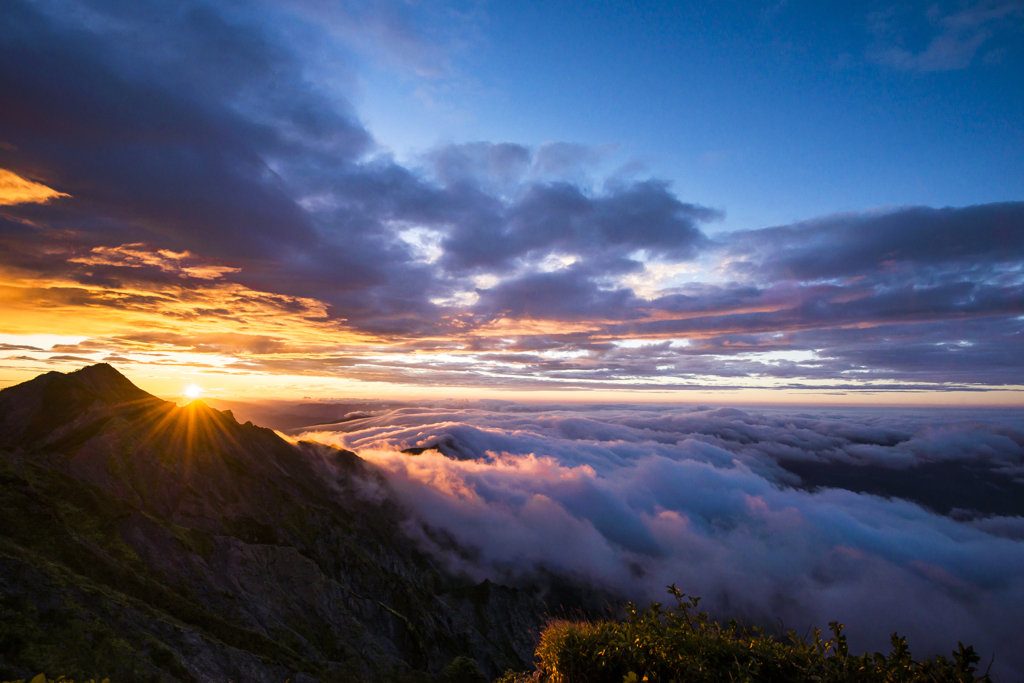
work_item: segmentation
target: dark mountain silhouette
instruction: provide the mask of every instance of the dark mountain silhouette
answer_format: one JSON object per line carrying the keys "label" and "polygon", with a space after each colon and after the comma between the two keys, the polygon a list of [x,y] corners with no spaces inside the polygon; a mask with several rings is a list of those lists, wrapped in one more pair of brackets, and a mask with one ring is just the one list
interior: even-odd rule
{"label": "dark mountain silhouette", "polygon": [[182,408],[142,391],[109,365],[96,365],[68,374],[51,372],[0,392],[0,680],[43,673],[83,679],[109,677],[114,681],[269,681],[433,680],[456,656],[469,655],[492,677],[507,668],[526,668],[541,621],[534,601],[523,592],[487,583],[476,586],[449,575],[418,551],[400,530],[405,513],[388,498],[386,479],[353,453],[311,443],[291,444],[273,433],[196,401]]}
{"label": "dark mountain silhouette", "polygon": [[72,422],[91,410],[115,405],[152,404],[161,400],[138,388],[109,364],[98,364],[67,374],[50,372],[22,384],[0,391],[0,445],[32,443],[50,436],[60,427]]}

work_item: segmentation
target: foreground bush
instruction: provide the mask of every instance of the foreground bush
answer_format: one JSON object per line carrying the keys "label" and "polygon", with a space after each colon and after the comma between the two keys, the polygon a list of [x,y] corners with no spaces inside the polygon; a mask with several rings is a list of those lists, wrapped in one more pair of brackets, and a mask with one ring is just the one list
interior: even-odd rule
{"label": "foreground bush", "polygon": [[[685,596],[673,586],[668,587],[678,606],[664,610],[658,602],[649,609],[639,611],[630,604],[625,622],[552,621],[544,631],[537,649],[538,669],[530,678],[547,683],[634,683],[647,680],[652,683],[725,682],[902,683],[991,682],[987,674],[977,675],[978,654],[961,644],[951,660],[941,656],[921,662],[914,661],[904,638],[892,635],[892,652],[887,656],[880,653],[858,655],[850,654],[841,624],[831,622],[832,637],[825,639],[817,628],[809,643],[790,630],[787,644],[764,634],[760,628],[746,628],[733,620],[722,626],[697,609],[699,599]],[[524,680],[527,675],[506,674],[501,681]]]}

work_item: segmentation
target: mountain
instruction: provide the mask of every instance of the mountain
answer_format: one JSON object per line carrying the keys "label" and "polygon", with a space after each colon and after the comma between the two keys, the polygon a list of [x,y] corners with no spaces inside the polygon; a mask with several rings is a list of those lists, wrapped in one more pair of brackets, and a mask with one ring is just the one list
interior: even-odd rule
{"label": "mountain", "polygon": [[182,408],[141,391],[110,365],[100,364],[67,374],[52,372],[0,392],[0,680],[36,675],[136,681],[432,681],[456,656],[470,656],[490,678],[508,668],[527,669],[541,621],[537,603],[526,593],[486,582],[477,585],[449,574],[418,550],[400,529],[407,514],[391,500],[386,479],[354,453],[311,443],[291,444],[274,433],[196,401]]}

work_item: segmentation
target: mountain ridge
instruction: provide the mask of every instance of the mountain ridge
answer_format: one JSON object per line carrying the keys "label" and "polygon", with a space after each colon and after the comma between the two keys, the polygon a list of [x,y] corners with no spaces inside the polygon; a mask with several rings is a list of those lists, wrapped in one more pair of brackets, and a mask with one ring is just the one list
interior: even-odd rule
{"label": "mountain ridge", "polygon": [[[155,681],[218,680],[431,680],[456,656],[469,655],[491,676],[529,661],[541,620],[537,604],[522,592],[488,583],[485,590],[470,590],[472,583],[448,574],[422,553],[399,530],[406,513],[388,497],[386,479],[356,454],[313,443],[290,444],[274,433],[198,402],[181,407],[143,392],[108,364],[65,374],[51,372],[0,392],[0,592],[8,625],[0,629],[0,676],[20,677],[45,664],[49,675]],[[71,657],[46,639],[39,614],[53,614],[104,642],[118,642],[121,655],[104,658],[90,645]],[[11,623],[21,624],[28,638],[10,632]],[[60,608],[51,604],[54,594],[63,596]]]}

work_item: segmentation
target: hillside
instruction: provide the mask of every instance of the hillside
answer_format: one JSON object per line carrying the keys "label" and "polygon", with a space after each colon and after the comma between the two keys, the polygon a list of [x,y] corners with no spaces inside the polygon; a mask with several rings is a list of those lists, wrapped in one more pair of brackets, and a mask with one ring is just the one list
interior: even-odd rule
{"label": "hillside", "polygon": [[459,655],[471,656],[490,678],[509,668],[522,669],[531,659],[541,621],[535,603],[522,592],[487,583],[473,586],[446,573],[417,551],[400,530],[404,513],[388,498],[386,481],[353,453],[310,443],[290,444],[273,432],[196,402],[182,408],[141,391],[109,365],[100,364],[67,374],[51,372],[0,393],[0,679],[62,674],[79,679],[109,677],[116,681],[252,681],[431,680]]}

